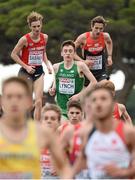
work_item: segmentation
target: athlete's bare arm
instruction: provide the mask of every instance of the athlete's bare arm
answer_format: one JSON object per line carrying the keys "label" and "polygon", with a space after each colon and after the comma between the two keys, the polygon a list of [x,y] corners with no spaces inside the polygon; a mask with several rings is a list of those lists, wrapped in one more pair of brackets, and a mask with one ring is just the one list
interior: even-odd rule
{"label": "athlete's bare arm", "polygon": [[60,63],[57,63],[53,65],[54,74],[52,86],[49,90],[49,94],[52,96],[54,96],[56,92],[56,82],[55,75],[58,71]]}
{"label": "athlete's bare arm", "polygon": [[26,69],[27,72],[31,74],[33,74],[35,71],[35,69],[31,66],[26,65],[20,58],[19,56],[21,51],[23,48],[23,47],[27,46],[27,42],[25,37],[24,36],[21,38],[20,39],[14,48],[11,54],[11,58],[17,63],[21,65],[24,69]]}
{"label": "athlete's bare arm", "polygon": [[90,82],[88,86],[85,88],[79,93],[71,97],[71,99],[75,99],[75,100],[80,98],[81,96],[81,98],[91,89],[93,85],[97,83],[96,79],[95,78],[91,72],[90,71],[88,67],[85,63],[81,62],[77,62],[77,63],[79,74],[81,74],[85,75]]}
{"label": "athlete's bare arm", "polygon": [[57,63],[53,65],[53,67],[55,74],[58,72],[59,67],[61,63]]}
{"label": "athlete's bare arm", "polygon": [[79,130],[78,129],[77,135],[81,138],[82,146],[81,144],[81,149],[79,155],[76,160],[73,167],[72,172],[72,177],[73,177],[81,171],[81,170],[86,169],[87,169],[87,166],[85,152],[85,148],[88,141],[88,137],[93,128],[93,125],[87,122],[88,123],[83,124]]}
{"label": "athlete's bare arm", "polygon": [[[84,32],[83,34],[82,34],[79,36],[78,37],[75,41],[75,43],[74,41],[76,49],[80,47],[81,46],[85,45],[86,41],[85,43],[86,40],[86,36]],[[74,59],[78,61],[85,61],[77,55],[77,53],[75,53]]]}
{"label": "athlete's bare arm", "polygon": [[63,133],[61,136],[61,144],[64,151],[65,149],[65,151],[70,148],[70,143],[73,137],[74,129],[74,128],[72,125],[68,127],[67,128]]}
{"label": "athlete's bare arm", "polygon": [[72,169],[72,177],[73,177],[77,174],[84,169],[87,169],[86,160],[86,158],[83,152],[80,152],[80,153],[76,160]]}
{"label": "athlete's bare arm", "polygon": [[129,148],[130,148],[129,151],[131,152],[131,156],[132,158],[130,166],[127,168],[120,168],[116,166],[113,164],[106,166],[105,169],[108,175],[113,177],[117,177],[126,178],[135,177],[135,128],[125,124],[124,130],[125,132],[126,143]]}
{"label": "athlete's bare arm", "polygon": [[126,123],[132,125],[132,120],[126,109],[125,105],[121,104],[118,104],[119,110],[120,108],[120,113]]}
{"label": "athlete's bare arm", "polygon": [[107,59],[107,65],[110,66],[113,64],[112,58],[113,44],[112,40],[109,34],[108,33],[104,33],[105,42],[107,51],[108,58]]}
{"label": "athlete's bare arm", "polygon": [[58,134],[60,135],[62,131],[63,125],[60,125],[57,130]]}
{"label": "athlete's bare arm", "polygon": [[[49,74],[53,73],[52,72],[52,70],[49,63],[47,56],[46,50],[45,49],[44,57],[44,61],[47,67]],[[47,44],[48,40],[48,35],[46,34],[44,34],[45,41]]]}
{"label": "athlete's bare arm", "polygon": [[73,177],[77,174],[82,170],[87,168],[86,160],[85,151],[86,141],[85,141],[86,137],[84,138],[83,136],[82,139],[82,146],[79,154],[73,166],[72,171],[72,177]]}
{"label": "athlete's bare arm", "polygon": [[47,128],[41,125],[40,129],[39,127],[40,132],[38,133],[39,135],[39,142],[41,147],[44,148],[48,148],[51,154],[53,163],[55,168],[58,173],[58,176],[59,174],[61,178],[70,178],[71,172],[70,166],[68,161],[65,156],[60,143],[59,144],[58,138],[54,132]]}

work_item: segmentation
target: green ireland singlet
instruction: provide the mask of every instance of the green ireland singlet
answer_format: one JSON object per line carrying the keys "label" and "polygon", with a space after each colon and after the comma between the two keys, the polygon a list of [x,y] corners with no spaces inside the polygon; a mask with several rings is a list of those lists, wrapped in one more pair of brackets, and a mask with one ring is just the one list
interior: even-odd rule
{"label": "green ireland singlet", "polygon": [[84,77],[79,75],[77,65],[75,62],[72,67],[69,69],[68,70],[64,68],[64,63],[61,63],[59,67],[58,72],[56,74],[56,101],[58,105],[61,109],[64,116],[67,116],[67,103],[69,99],[70,98],[74,95],[77,94],[83,89],[84,85]]}

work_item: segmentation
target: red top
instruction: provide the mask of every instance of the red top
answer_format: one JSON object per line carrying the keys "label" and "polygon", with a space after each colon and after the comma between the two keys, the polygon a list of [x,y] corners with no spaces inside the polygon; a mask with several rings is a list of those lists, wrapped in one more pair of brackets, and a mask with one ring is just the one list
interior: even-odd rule
{"label": "red top", "polygon": [[[60,134],[62,134],[69,125],[72,125],[68,122],[64,122],[66,123],[62,124],[62,126]],[[74,125],[75,124],[73,124],[75,131],[79,129],[81,127],[81,123],[78,123]]]}
{"label": "red top", "polygon": [[40,161],[41,165],[42,177],[46,176],[47,175],[54,175],[55,176],[56,175],[56,171],[55,171],[53,166],[52,163],[50,152],[49,153],[48,149],[42,149],[41,152],[41,156]]}
{"label": "red top", "polygon": [[114,115],[115,119],[120,120],[121,119],[119,111],[118,103],[115,103],[113,115]]}
{"label": "red top", "polygon": [[67,122],[63,124],[62,125],[62,126],[60,134],[62,134],[64,131],[69,125],[69,123]]}
{"label": "red top", "polygon": [[94,40],[96,39],[91,38],[91,33],[90,32],[86,32],[86,43],[83,48],[85,49],[83,50],[87,50],[93,54],[97,54],[102,51],[103,51],[105,47],[105,43],[104,36],[103,32],[101,32],[98,38],[99,39]]}
{"label": "red top", "polygon": [[81,145],[82,143],[80,138],[76,133],[77,130],[81,128],[81,123],[79,123],[75,125],[74,128],[73,142],[73,146],[72,150],[69,154],[69,158],[72,165],[75,161],[76,159],[76,158],[79,154],[80,153]]}
{"label": "red top", "polygon": [[44,36],[44,34],[40,33],[40,40],[38,42],[34,42],[31,38],[29,33],[25,35],[23,36],[25,36],[27,40],[27,45],[28,43],[27,47],[23,47],[21,57],[20,57],[23,62],[28,65],[35,66],[41,66],[42,64],[43,59],[44,61],[44,57],[46,42]]}
{"label": "red top", "polygon": [[123,121],[119,121],[119,123],[117,127],[116,126],[116,130],[115,130],[120,137],[124,143],[125,145],[126,143],[124,132],[124,122]]}

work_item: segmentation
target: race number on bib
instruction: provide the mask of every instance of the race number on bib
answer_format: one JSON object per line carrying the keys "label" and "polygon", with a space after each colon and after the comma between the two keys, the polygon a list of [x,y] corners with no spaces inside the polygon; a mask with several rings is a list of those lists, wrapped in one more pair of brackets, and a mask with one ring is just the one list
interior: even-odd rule
{"label": "race number on bib", "polygon": [[93,61],[94,63],[92,67],[91,66],[91,70],[98,70],[102,69],[102,55],[98,56],[87,56],[86,59],[89,60]]}
{"label": "race number on bib", "polygon": [[75,79],[65,78],[60,78],[59,81],[59,92],[62,94],[70,94],[71,95],[75,93]]}
{"label": "race number on bib", "polygon": [[43,51],[30,51],[29,54],[29,60],[28,61],[29,65],[42,65],[43,57]]}

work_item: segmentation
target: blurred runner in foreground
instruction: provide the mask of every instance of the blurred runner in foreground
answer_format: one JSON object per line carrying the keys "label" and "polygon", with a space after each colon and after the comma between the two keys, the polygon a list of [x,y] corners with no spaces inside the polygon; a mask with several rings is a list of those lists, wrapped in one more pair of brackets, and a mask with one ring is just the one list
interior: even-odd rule
{"label": "blurred runner in foreground", "polygon": [[78,160],[75,165],[73,171],[74,176],[82,166],[87,164],[89,171],[89,175],[92,179],[96,178],[97,179],[106,178],[110,179],[115,178],[113,179],[126,178],[132,178],[135,174],[135,160],[134,162],[135,154],[135,129],[129,125],[124,123],[121,121],[117,121],[114,119],[113,112],[115,102],[114,99],[114,95],[110,89],[102,84],[103,83],[98,83],[86,96],[90,103],[90,109],[92,113],[92,118],[94,123],[94,127],[89,133],[85,139],[85,142],[83,142],[83,148]]}
{"label": "blurred runner in foreground", "polygon": [[[57,133],[56,131],[60,124],[61,116],[61,112],[58,106],[57,106],[53,104],[48,104],[42,108],[41,117],[41,123],[42,123],[44,127],[49,128],[51,131],[52,129],[53,135],[54,137],[52,138],[56,139],[58,134]],[[41,161],[42,175],[42,179],[56,179],[58,178],[55,168],[54,170],[53,160],[51,156],[51,154],[48,148],[43,148],[41,151]]]}
{"label": "blurred runner in foreground", "polygon": [[24,79],[16,77],[12,77],[4,81],[2,88],[2,108],[4,113],[0,122],[0,179],[8,179],[6,178],[15,179],[38,179],[41,177],[40,160],[40,148],[46,148],[50,150],[55,166],[56,170],[60,176],[60,177],[65,178],[69,178],[70,170],[68,163],[65,157],[63,160],[64,154],[61,147],[56,138],[54,140],[54,135],[52,131],[51,131],[42,124],[38,122],[26,119],[26,114],[29,109],[32,105],[32,94],[31,89],[28,83]]}

